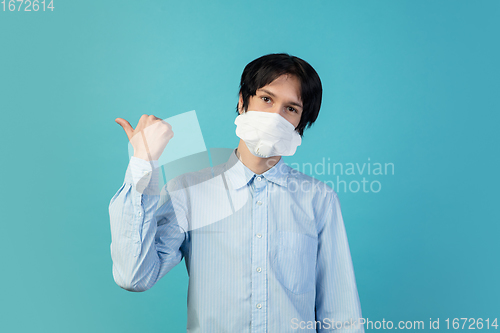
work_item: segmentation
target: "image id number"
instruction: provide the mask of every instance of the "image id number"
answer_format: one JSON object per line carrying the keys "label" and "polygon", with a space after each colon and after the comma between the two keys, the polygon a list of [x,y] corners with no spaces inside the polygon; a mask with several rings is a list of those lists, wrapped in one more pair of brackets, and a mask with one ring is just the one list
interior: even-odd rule
{"label": "image id number", "polygon": [[1,2],[3,10],[4,11],[49,11],[47,10],[53,11],[54,9],[53,0],[49,1],[51,2],[46,5],[46,0],[41,1],[37,0],[4,0]]}

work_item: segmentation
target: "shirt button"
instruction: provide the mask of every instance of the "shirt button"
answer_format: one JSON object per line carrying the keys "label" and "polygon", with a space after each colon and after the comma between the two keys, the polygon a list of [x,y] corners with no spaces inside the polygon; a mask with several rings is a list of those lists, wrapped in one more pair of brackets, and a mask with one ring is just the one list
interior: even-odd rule
{"label": "shirt button", "polygon": [[142,216],[142,212],[139,212],[138,215],[141,216]]}
{"label": "shirt button", "polygon": [[260,177],[256,177],[257,182],[258,181],[261,181],[261,177],[259,176]]}
{"label": "shirt button", "polygon": [[259,267],[255,270],[260,273],[262,271],[261,267]]}
{"label": "shirt button", "polygon": [[259,233],[255,235],[258,237],[256,238],[260,238],[263,236]]}
{"label": "shirt button", "polygon": [[144,171],[143,174],[143,176],[145,176],[149,174],[149,172],[148,171]]}
{"label": "shirt button", "polygon": [[257,201],[257,205],[260,205],[258,206],[262,205],[262,202],[261,201]]}
{"label": "shirt button", "polygon": [[262,308],[262,306],[259,302],[256,306],[258,309]]}

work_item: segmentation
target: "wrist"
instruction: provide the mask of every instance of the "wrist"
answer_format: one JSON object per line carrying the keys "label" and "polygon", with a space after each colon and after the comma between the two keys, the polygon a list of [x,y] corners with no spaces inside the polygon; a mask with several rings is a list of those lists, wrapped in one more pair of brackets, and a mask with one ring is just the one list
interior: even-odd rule
{"label": "wrist", "polygon": [[150,158],[146,155],[135,153],[134,153],[133,157],[135,157],[149,162],[151,161]]}

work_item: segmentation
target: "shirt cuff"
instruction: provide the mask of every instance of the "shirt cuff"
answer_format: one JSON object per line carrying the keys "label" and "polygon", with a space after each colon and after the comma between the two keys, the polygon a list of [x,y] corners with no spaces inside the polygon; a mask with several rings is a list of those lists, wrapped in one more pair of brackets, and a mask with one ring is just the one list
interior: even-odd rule
{"label": "shirt cuff", "polygon": [[148,161],[132,156],[129,162],[125,177],[125,182],[131,184],[135,187],[138,192],[149,195],[154,194],[159,194],[159,164],[158,160]]}

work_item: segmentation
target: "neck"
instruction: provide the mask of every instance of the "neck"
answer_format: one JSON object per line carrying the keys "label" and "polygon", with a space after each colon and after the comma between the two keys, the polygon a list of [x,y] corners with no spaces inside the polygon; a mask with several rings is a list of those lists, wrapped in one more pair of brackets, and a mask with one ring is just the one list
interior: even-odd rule
{"label": "neck", "polygon": [[281,156],[274,156],[267,158],[261,158],[254,155],[250,152],[244,141],[240,139],[238,147],[236,151],[236,154],[240,161],[253,172],[257,174],[261,174],[270,169],[279,162]]}

